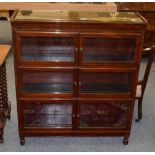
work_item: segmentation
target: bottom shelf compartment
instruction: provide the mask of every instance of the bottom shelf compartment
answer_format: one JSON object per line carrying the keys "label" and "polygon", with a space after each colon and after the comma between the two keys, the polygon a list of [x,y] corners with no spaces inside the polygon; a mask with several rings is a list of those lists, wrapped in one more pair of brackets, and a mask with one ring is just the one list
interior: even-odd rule
{"label": "bottom shelf compartment", "polygon": [[133,110],[134,101],[130,100],[99,100],[91,99],[93,100],[87,99],[80,99],[76,100],[56,100],[34,101],[22,101],[20,104],[20,114],[19,119],[20,129],[28,131],[42,131],[46,130],[48,132],[53,131],[57,131],[66,130],[71,131],[90,130],[95,132],[98,131],[110,131],[129,130],[131,125]]}
{"label": "bottom shelf compartment", "polygon": [[23,111],[24,117],[24,127],[37,128],[41,128],[39,127],[46,128],[72,128],[72,123],[73,107],[73,103],[68,101],[64,102],[60,101],[53,101],[50,103],[25,103],[24,106]]}

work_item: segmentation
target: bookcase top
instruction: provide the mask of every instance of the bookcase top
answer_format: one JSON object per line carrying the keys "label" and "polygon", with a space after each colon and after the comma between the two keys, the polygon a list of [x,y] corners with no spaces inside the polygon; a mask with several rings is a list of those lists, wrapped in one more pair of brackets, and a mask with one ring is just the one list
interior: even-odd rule
{"label": "bookcase top", "polygon": [[56,11],[50,10],[32,10],[26,11],[18,11],[18,13],[16,15],[13,20],[20,21],[20,20],[25,21],[41,21],[46,22],[44,21],[61,22],[89,22],[87,23],[91,22],[111,23],[131,23],[139,24],[144,23],[144,20],[137,14],[133,12],[104,12],[78,11],[68,11],[54,10]]}

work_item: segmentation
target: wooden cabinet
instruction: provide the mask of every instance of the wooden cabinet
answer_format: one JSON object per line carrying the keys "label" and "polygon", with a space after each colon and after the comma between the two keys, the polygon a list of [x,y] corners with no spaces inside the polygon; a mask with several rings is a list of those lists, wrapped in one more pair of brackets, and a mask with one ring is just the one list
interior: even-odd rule
{"label": "wooden cabinet", "polygon": [[19,128],[20,142],[24,144],[26,136],[64,135],[99,136],[124,136],[124,144],[127,144],[130,132],[138,74],[140,60],[146,23],[138,14],[132,13],[119,13],[114,16],[112,13],[98,12],[57,11],[41,11],[35,11],[30,12],[18,11],[12,20],[12,28],[14,44],[15,71],[16,75],[16,86]]}
{"label": "wooden cabinet", "polygon": [[155,39],[155,3],[153,2],[124,2],[118,3],[117,1],[116,5],[117,3],[117,10],[119,11],[138,12],[146,19],[147,19],[148,24],[147,26],[147,30],[145,34],[144,45],[145,47],[149,47],[153,45],[154,45]]}

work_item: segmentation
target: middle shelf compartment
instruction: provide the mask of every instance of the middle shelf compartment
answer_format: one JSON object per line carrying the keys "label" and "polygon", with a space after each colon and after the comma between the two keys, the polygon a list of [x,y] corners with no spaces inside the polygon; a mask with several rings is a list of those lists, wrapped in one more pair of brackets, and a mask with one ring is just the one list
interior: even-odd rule
{"label": "middle shelf compartment", "polygon": [[18,95],[24,97],[30,96],[29,97],[38,97],[42,96],[49,97],[95,97],[93,96],[100,97],[107,97],[112,95],[114,97],[120,97],[120,95],[126,97],[133,97],[137,83],[136,84],[137,74],[137,70],[133,68],[129,69],[123,68],[65,68],[61,67],[51,68],[22,68],[17,69],[18,78],[17,80],[20,87]]}

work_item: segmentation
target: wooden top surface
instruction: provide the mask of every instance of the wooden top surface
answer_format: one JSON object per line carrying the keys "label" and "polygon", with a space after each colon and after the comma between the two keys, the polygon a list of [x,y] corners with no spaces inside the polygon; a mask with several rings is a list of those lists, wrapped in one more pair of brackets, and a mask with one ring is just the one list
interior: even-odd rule
{"label": "wooden top surface", "polygon": [[18,21],[22,20],[23,21],[40,21],[65,22],[66,21],[70,22],[74,21],[81,22],[95,22],[112,23],[139,23],[137,24],[145,22],[135,13],[121,12],[105,12],[79,11],[72,11],[54,10],[56,11],[50,10],[33,10],[31,11],[19,11],[15,17],[14,20]]}
{"label": "wooden top surface", "polygon": [[0,45],[0,65],[2,65],[5,60],[5,59],[8,54],[11,47],[10,45]]}

